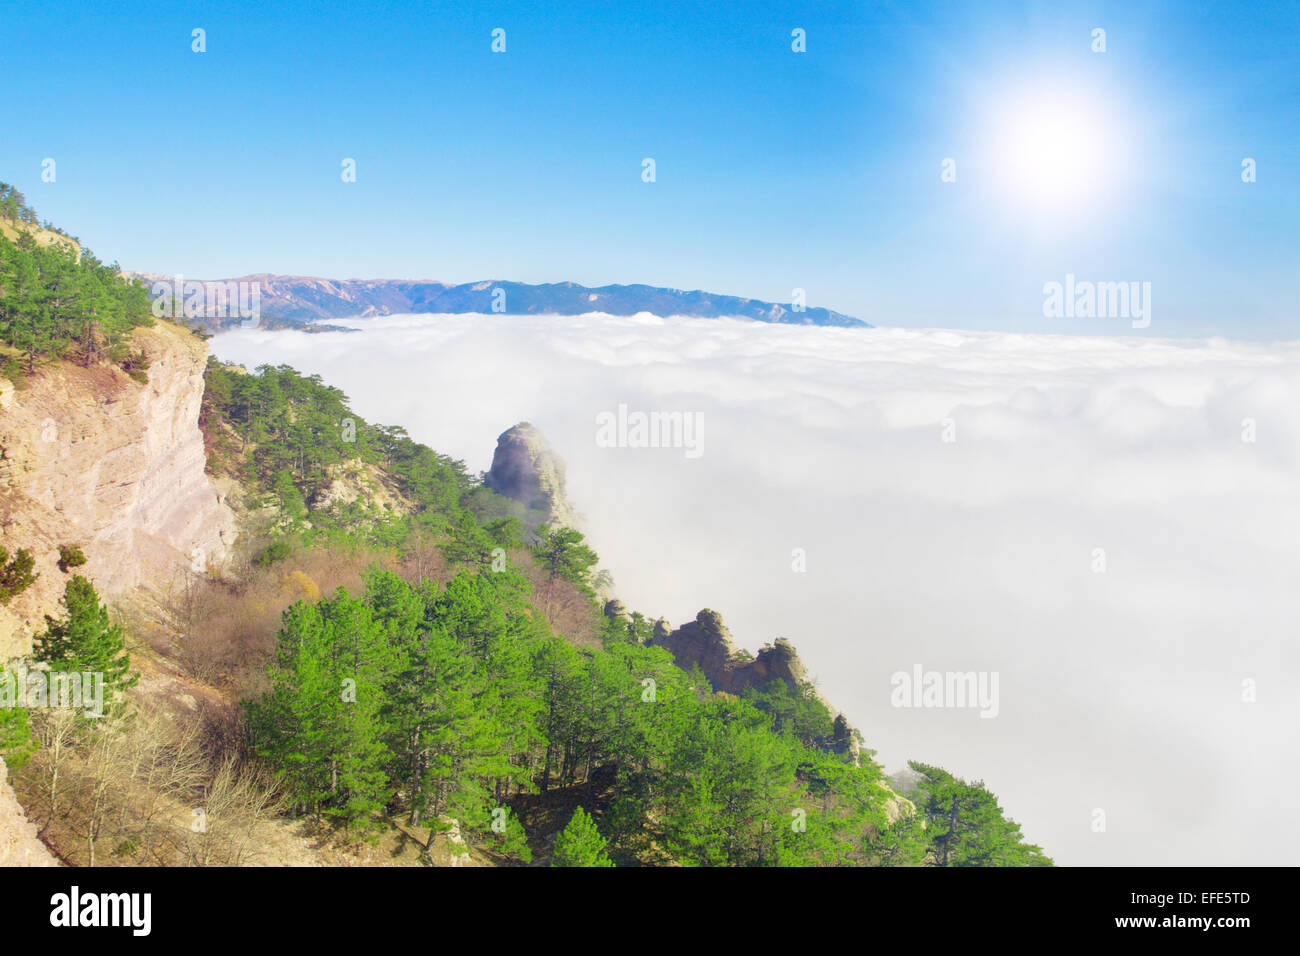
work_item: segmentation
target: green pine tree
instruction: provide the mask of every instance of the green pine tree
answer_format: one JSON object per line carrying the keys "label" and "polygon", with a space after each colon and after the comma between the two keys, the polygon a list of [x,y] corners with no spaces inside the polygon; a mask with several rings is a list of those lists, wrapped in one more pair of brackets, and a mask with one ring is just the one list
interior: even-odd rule
{"label": "green pine tree", "polygon": [[584,543],[584,536],[574,528],[540,525],[536,532],[537,540],[531,549],[534,556],[547,572],[549,581],[563,579],[584,588],[588,587],[591,569],[599,559],[594,551]]}
{"label": "green pine tree", "polygon": [[39,575],[33,573],[34,558],[28,550],[20,548],[12,558],[4,547],[0,547],[0,605],[7,605],[11,599],[31,585]]}
{"label": "green pine tree", "polygon": [[605,852],[605,842],[594,821],[582,807],[577,807],[567,827],[555,838],[552,866],[559,867],[610,867],[614,865]]}
{"label": "green pine tree", "polygon": [[37,637],[34,643],[34,658],[48,664],[52,671],[100,673],[103,677],[107,710],[116,695],[135,685],[140,674],[130,672],[130,659],[126,650],[123,628],[110,620],[107,607],[102,604],[91,582],[78,575],[68,580],[62,601],[66,615],[59,620],[47,615],[45,633]]}
{"label": "green pine tree", "polygon": [[1005,817],[994,795],[979,781],[969,783],[940,768],[911,761],[908,765],[922,777],[917,786],[924,798],[917,802],[927,818],[926,833],[931,845],[929,863],[941,866],[1052,866],[1052,861],[1042,853],[1041,848],[1024,842],[1019,824]]}

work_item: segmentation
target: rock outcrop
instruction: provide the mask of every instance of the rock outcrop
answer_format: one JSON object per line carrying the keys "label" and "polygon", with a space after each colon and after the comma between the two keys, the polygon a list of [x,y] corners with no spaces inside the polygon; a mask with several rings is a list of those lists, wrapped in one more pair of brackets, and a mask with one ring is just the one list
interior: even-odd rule
{"label": "rock outcrop", "polygon": [[698,666],[716,690],[734,694],[742,691],[746,683],[740,678],[743,667],[736,658],[737,651],[729,631],[723,622],[721,615],[710,609],[702,609],[695,619],[670,632],[666,637],[654,639],[656,643],[670,651],[679,667],[690,671]]}
{"label": "rock outcrop", "polygon": [[531,423],[523,422],[512,427],[499,436],[491,467],[485,476],[484,483],[489,489],[523,504],[536,520],[525,523],[575,526],[577,518],[566,497],[564,462],[550,447],[543,435]]}
{"label": "rock outcrop", "polygon": [[719,613],[705,608],[698,613],[696,619],[663,636],[657,633],[652,642],[668,649],[679,666],[689,670],[698,665],[715,690],[733,694],[740,694],[747,685],[762,689],[774,680],[782,680],[792,691],[808,681],[807,674],[793,646],[784,638],[777,638],[772,644],[764,646],[752,660],[745,652],[738,651]]}
{"label": "rock outcrop", "polygon": [[27,818],[7,780],[7,769],[4,761],[0,758],[0,867],[37,866],[58,866],[57,861],[37,836],[37,829]]}
{"label": "rock outcrop", "polygon": [[331,479],[313,498],[310,504],[312,510],[324,509],[336,504],[359,504],[367,513],[400,517],[410,513],[413,505],[398,492],[395,482],[376,465],[354,461],[331,467]]}
{"label": "rock outcrop", "polygon": [[[698,666],[715,691],[739,695],[749,686],[762,690],[778,679],[793,693],[809,682],[808,675],[792,644],[782,636],[761,648],[755,657],[738,650],[720,614],[710,609],[699,611],[695,620],[669,632],[662,621],[657,622],[650,644],[664,647],[672,653],[677,666],[690,671]],[[834,718],[832,733],[817,742],[827,751],[851,755],[856,759],[860,752],[858,736],[841,713]],[[834,708],[818,694],[818,698],[834,713]]]}
{"label": "rock outcrop", "polygon": [[58,545],[79,544],[89,561],[75,572],[90,578],[105,599],[165,602],[169,589],[188,571],[221,566],[235,535],[235,517],[206,473],[204,439],[198,426],[207,344],[182,327],[161,322],[133,333],[134,343],[148,358],[147,383],[138,382],[116,367],[101,365],[85,368],[65,362],[38,371],[19,387],[0,377],[0,542],[11,554],[24,547],[34,554],[39,579],[0,610],[0,660],[28,653],[32,633],[43,625],[43,614],[55,612],[67,577],[56,566]]}

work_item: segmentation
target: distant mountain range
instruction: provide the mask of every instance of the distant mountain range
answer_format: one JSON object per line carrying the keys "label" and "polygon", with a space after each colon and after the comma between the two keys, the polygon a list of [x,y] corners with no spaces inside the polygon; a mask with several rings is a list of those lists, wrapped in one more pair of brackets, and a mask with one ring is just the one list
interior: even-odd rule
{"label": "distant mountain range", "polygon": [[[258,282],[263,323],[272,327],[304,324],[321,319],[415,313],[502,313],[510,315],[573,315],[598,311],[619,316],[644,312],[661,316],[677,315],[708,318],[736,316],[771,323],[823,326],[868,327],[866,322],[822,307],[795,311],[792,305],[704,292],[662,288],[639,284],[588,287],[569,282],[532,285],[506,281],[484,281],[455,285],[423,280],[335,280],[310,277],[257,274],[226,280],[198,280],[209,282]],[[204,319],[201,324],[213,331],[240,322],[236,319]],[[170,281],[172,277],[145,273],[129,273],[147,283]]]}

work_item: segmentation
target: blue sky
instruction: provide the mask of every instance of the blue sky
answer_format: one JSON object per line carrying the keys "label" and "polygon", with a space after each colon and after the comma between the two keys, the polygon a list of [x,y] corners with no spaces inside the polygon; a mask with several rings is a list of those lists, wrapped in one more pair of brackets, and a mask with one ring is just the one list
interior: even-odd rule
{"label": "blue sky", "polygon": [[[5,94],[0,100],[0,177],[23,189],[40,213],[126,268],[215,278],[259,271],[345,277],[646,283],[788,301],[794,287],[807,289],[808,300],[879,324],[1129,334],[1127,319],[1044,318],[1042,285],[1071,273],[1084,280],[1151,282],[1153,325],[1137,334],[1286,338],[1300,335],[1300,5],[1041,3],[619,3],[395,3],[373,11],[360,5],[192,4],[6,3],[0,39]],[[1069,209],[1031,202],[1007,183],[1008,145],[1000,130],[1027,97],[1065,123],[1084,151],[1102,144],[1108,173],[1069,190]],[[190,52],[190,30],[207,30],[207,53]],[[43,158],[57,160],[57,182],[40,182]],[[340,181],[343,158],[357,160],[357,182]],[[655,158],[657,182],[641,182],[642,158]],[[491,52],[491,30],[506,29],[506,53]],[[1257,161],[1257,182],[1240,181],[1244,157]],[[791,51],[793,28],[806,30],[807,53]],[[956,159],[957,181],[941,182],[941,162]],[[1093,28],[1106,29],[1106,52],[1091,51]]]}

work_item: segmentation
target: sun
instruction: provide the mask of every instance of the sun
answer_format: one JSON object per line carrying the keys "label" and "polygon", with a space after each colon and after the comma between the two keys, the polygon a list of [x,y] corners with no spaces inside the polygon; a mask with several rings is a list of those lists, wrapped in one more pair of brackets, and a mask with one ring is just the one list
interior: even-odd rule
{"label": "sun", "polygon": [[1012,201],[1034,208],[1056,211],[1082,206],[1100,200],[1114,184],[1121,159],[1117,117],[1102,104],[1077,93],[1037,91],[1008,100],[996,111],[993,125],[995,138],[993,159],[1001,179],[1002,192]]}

